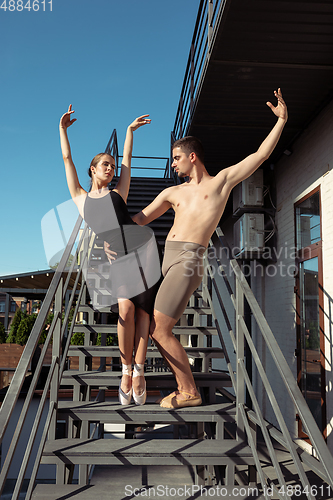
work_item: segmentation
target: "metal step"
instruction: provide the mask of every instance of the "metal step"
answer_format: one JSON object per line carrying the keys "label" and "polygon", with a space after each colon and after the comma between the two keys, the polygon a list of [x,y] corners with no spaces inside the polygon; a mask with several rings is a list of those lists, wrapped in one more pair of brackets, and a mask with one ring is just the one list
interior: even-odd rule
{"label": "metal step", "polygon": [[[212,314],[210,307],[198,306],[199,307],[189,306],[191,307],[186,307],[186,308],[183,314],[191,314],[208,315]],[[79,308],[79,312],[89,312],[93,311],[94,312],[93,306],[89,304],[85,304],[87,305],[80,305]],[[104,308],[106,309],[101,309],[100,312],[110,313],[110,309],[108,308]]]}
{"label": "metal step", "polygon": [[[123,500],[135,498],[149,498],[149,500],[160,500],[164,498],[174,498],[184,500],[192,500],[196,498],[227,498],[235,500],[264,500],[265,498],[255,487],[239,486],[200,486],[193,484],[191,476],[187,474],[190,478],[180,483],[174,481],[175,475],[179,473],[179,467],[172,467],[175,471],[170,471],[171,467],[161,466],[152,466],[148,468],[149,485],[145,486],[142,483],[142,467],[129,468],[125,466],[106,467],[109,481],[105,480],[95,483],[93,477],[90,484],[86,486],[74,485],[52,485],[40,484],[36,486],[32,496],[32,500],[91,500],[95,498],[99,500]],[[159,479],[167,468],[169,476],[168,481]],[[125,473],[119,477],[119,467],[126,469]],[[159,470],[151,473],[152,467]],[[155,481],[149,480],[153,474]]]}
{"label": "metal step", "polygon": [[[73,345],[69,347],[68,356],[97,357],[112,357],[116,356],[119,357],[119,346],[77,346]],[[184,347],[185,350],[189,357],[206,359],[215,358],[224,358],[224,353],[221,348],[205,347]],[[146,357],[149,358],[158,358],[162,357],[159,351],[156,347],[148,347]]]}
{"label": "metal step", "polygon": [[[63,374],[61,385],[102,387],[115,388],[117,389],[122,375],[121,372],[109,371],[102,372],[96,371],[83,372],[79,370],[66,370]],[[215,402],[214,398],[216,389],[222,387],[230,387],[232,386],[229,374],[223,372],[215,373],[192,372],[197,386],[198,387],[208,388],[210,392],[210,403]],[[176,383],[174,375],[170,372],[149,372],[145,374],[147,389],[170,389],[172,390],[176,388]]]}
{"label": "metal step", "polygon": [[[217,331],[215,327],[199,326],[200,327],[188,326],[174,326],[172,330],[175,335],[201,335],[212,336],[217,335]],[[85,324],[74,325],[73,332],[92,333],[104,333],[117,334],[117,325],[98,324],[89,325]]]}
{"label": "metal step", "polygon": [[153,423],[166,424],[179,424],[203,422],[214,422],[218,423],[217,435],[222,439],[223,433],[223,426],[224,422],[234,422],[236,413],[236,408],[235,404],[230,402],[178,409],[166,409],[155,403],[147,403],[142,406],[131,405],[123,406],[116,402],[98,402],[66,401],[60,400],[58,407],[58,416],[64,417],[69,416],[75,420],[107,423],[149,425]]}
{"label": "metal step", "polygon": [[250,448],[244,442],[230,439],[226,440],[186,439],[153,439],[149,440],[141,439],[128,440],[108,439],[75,439],[66,439],[50,440],[45,443],[41,464],[57,464],[122,465],[210,465],[214,466],[219,465],[254,465],[255,461]]}

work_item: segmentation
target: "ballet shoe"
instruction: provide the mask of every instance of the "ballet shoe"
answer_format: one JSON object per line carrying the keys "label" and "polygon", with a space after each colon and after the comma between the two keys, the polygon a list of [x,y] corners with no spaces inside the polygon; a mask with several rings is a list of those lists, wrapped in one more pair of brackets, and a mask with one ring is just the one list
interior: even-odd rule
{"label": "ballet shoe", "polygon": [[141,395],[137,395],[133,388],[133,398],[136,405],[144,405],[146,401],[146,395],[147,397],[146,388],[146,381],[145,383],[145,387],[143,392]]}
{"label": "ballet shoe", "polygon": [[132,391],[133,393],[132,386],[128,393],[125,393],[121,388],[121,380],[119,384],[119,389],[118,393],[119,401],[121,405],[126,405],[130,404],[132,397]]}
{"label": "ballet shoe", "polygon": [[160,404],[160,406],[164,408],[175,409],[189,407],[193,407],[198,406],[202,404],[202,400],[200,396],[196,396],[190,393],[184,392],[186,391],[179,390],[178,392],[186,395],[190,397],[186,399],[177,399],[177,394],[172,397],[168,397],[164,398]]}
{"label": "ballet shoe", "polygon": [[[144,381],[145,383],[144,387],[144,391],[139,395],[135,393],[134,388],[133,391],[133,398],[136,405],[144,405],[146,401],[147,394],[146,389],[146,381]],[[144,376],[144,365],[136,364],[135,363],[133,373],[133,377]]]}
{"label": "ballet shoe", "polygon": [[172,398],[172,397],[176,395],[175,392],[177,391],[173,391],[173,392],[166,396],[158,398],[155,402],[156,404],[160,404],[163,402],[161,401],[165,401]]}
{"label": "ballet shoe", "polygon": [[[121,388],[121,384],[122,380],[121,378],[119,385],[118,395],[120,404],[122,405],[126,405],[130,404],[132,397],[133,388],[131,387],[127,394]],[[122,375],[127,375],[131,377],[132,377],[132,366],[130,365],[124,365],[123,363],[122,368]]]}

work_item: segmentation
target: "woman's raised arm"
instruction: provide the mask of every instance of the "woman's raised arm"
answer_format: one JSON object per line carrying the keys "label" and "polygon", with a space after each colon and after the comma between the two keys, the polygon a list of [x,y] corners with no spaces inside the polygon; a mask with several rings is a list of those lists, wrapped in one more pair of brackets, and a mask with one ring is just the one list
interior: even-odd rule
{"label": "woman's raised arm", "polygon": [[141,116],[137,118],[128,126],[125,140],[124,144],[123,155],[123,160],[121,166],[121,172],[119,180],[115,188],[115,190],[121,195],[125,202],[127,202],[127,199],[130,185],[131,173],[131,162],[133,146],[133,132],[138,129],[138,128],[151,122],[148,114]]}
{"label": "woman's raised arm", "polygon": [[79,182],[77,174],[76,169],[72,160],[71,151],[67,133],[67,129],[77,120],[75,118],[71,120],[71,115],[75,112],[72,109],[72,105],[70,105],[67,112],[61,117],[59,125],[59,129],[61,146],[62,154],[65,166],[67,182],[70,193],[73,200],[78,206],[81,205],[80,201],[80,196],[86,193],[86,192],[81,186]]}

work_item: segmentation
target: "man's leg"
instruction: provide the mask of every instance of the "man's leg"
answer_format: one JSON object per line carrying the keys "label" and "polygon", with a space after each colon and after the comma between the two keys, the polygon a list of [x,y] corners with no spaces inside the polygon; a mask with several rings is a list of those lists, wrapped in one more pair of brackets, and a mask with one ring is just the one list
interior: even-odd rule
{"label": "man's leg", "polygon": [[[190,399],[191,395],[200,398],[200,395],[197,389],[189,363],[187,355],[184,349],[178,340],[173,336],[172,329],[177,322],[178,321],[156,310],[154,310],[153,318],[151,323],[150,334],[154,342],[163,356],[169,364],[175,376],[178,388],[175,394],[176,399],[180,401]],[[202,401],[198,401],[198,406]]]}

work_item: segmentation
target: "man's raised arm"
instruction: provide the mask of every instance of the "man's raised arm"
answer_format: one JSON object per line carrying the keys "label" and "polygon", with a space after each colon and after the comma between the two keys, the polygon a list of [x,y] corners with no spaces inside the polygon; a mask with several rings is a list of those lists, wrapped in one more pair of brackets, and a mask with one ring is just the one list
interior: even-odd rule
{"label": "man's raised arm", "polygon": [[142,226],[148,224],[152,221],[164,214],[172,205],[170,201],[168,200],[170,191],[172,187],[164,189],[146,208],[132,217],[133,221]]}
{"label": "man's raised arm", "polygon": [[277,92],[273,91],[278,100],[277,106],[274,107],[270,102],[266,103],[272,110],[278,119],[274,127],[262,143],[256,152],[250,155],[239,163],[225,169],[220,172],[217,176],[221,175],[230,188],[231,189],[236,185],[250,176],[264,161],[268,159],[277,144],[287,120],[288,116],[287,107],[282,97],[281,89],[279,88]]}

